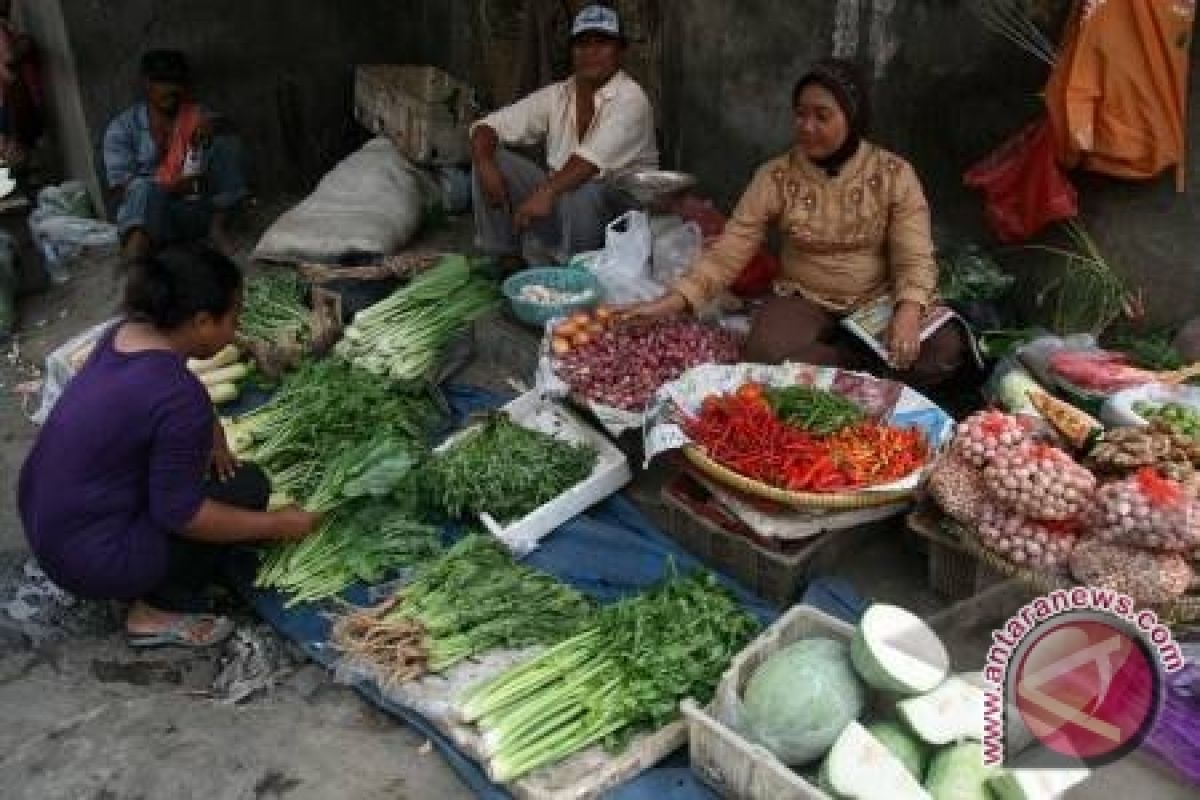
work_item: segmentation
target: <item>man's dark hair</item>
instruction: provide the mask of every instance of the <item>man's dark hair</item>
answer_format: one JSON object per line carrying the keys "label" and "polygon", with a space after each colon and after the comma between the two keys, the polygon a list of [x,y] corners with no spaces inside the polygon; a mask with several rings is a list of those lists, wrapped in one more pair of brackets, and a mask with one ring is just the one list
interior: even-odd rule
{"label": "man's dark hair", "polygon": [[190,67],[184,54],[176,50],[152,50],[144,54],[141,60],[141,76],[148,81],[186,85],[191,81]]}

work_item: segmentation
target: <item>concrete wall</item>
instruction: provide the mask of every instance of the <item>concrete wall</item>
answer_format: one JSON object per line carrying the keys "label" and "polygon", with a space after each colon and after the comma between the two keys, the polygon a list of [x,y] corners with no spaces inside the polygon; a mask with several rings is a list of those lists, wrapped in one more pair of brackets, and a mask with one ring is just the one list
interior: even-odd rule
{"label": "concrete wall", "polygon": [[[705,187],[726,204],[734,202],[755,165],[786,148],[790,137],[790,87],[811,60],[832,54],[854,55],[874,73],[875,124],[872,138],[911,159],[924,180],[938,226],[967,236],[983,237],[980,200],[961,185],[961,173],[1039,111],[1037,95],[1046,79],[1047,67],[985,29],[967,9],[967,3],[948,0],[833,0],[799,3],[788,0],[695,1],[665,4],[665,128],[669,161],[700,176]],[[1188,193],[1177,195],[1170,175],[1157,181],[1130,183],[1076,175],[1087,225],[1107,258],[1135,285],[1145,285],[1155,321],[1171,323],[1200,312],[1200,159],[1190,159]],[[1191,119],[1200,121],[1200,53],[1193,47],[1190,101]],[[1051,27],[1066,9],[1064,0],[1043,0],[1035,5]],[[1193,152],[1200,141],[1200,123],[1193,123],[1190,135]]]}
{"label": "concrete wall", "polygon": [[90,144],[80,85],[74,80],[77,72],[60,0],[38,0],[34,2],[18,3],[15,9],[17,23],[34,37],[40,49],[48,83],[53,89],[48,96],[48,124],[53,150],[58,156],[59,166],[67,176],[83,180],[87,183],[94,199],[98,201],[101,195],[96,175],[93,149]]}
{"label": "concrete wall", "polygon": [[[251,151],[257,187],[264,194],[306,191],[339,158],[347,153],[364,135],[351,118],[353,70],[356,63],[450,63],[469,37],[451,35],[463,4],[423,0],[382,0],[278,2],[269,0],[125,0],[63,0],[63,10],[78,78],[87,140],[93,150],[98,147],[107,121],[137,97],[137,66],[142,51],[158,47],[179,48],[192,59],[200,100],[234,119]],[[79,148],[79,133],[69,124],[72,151]]]}

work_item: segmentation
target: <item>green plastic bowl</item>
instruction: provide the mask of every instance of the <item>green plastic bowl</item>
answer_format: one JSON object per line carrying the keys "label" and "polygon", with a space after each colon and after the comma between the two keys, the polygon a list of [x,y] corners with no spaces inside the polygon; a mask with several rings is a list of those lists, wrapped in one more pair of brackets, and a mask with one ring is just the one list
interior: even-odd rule
{"label": "green plastic bowl", "polygon": [[[601,287],[595,276],[588,271],[575,268],[546,267],[529,269],[513,275],[503,282],[502,291],[509,301],[514,314],[521,321],[532,326],[543,327],[547,321],[596,306],[601,301]],[[575,293],[589,292],[587,297],[573,302],[553,304],[532,302],[521,297],[522,290],[529,285],[538,285],[561,291]]]}

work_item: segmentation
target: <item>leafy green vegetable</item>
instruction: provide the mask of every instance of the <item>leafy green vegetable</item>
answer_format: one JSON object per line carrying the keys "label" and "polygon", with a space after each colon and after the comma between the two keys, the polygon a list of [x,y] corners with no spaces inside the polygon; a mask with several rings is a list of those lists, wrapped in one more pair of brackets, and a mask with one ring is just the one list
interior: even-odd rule
{"label": "leafy green vegetable", "polygon": [[239,330],[248,337],[268,342],[275,342],[285,339],[293,339],[301,343],[308,342],[311,336],[310,323],[310,313],[303,302],[307,294],[307,286],[292,270],[272,270],[257,274],[246,282],[244,302],[239,323]]}
{"label": "leafy green vegetable", "polygon": [[502,413],[495,413],[432,461],[427,468],[436,503],[451,517],[458,518],[486,512],[502,523],[517,520],[558,496],[590,475],[599,457],[594,449],[585,445],[568,443],[547,434],[522,427]]}
{"label": "leafy green vegetable", "polygon": [[1139,334],[1126,331],[1115,331],[1105,338],[1106,348],[1127,353],[1135,366],[1156,371],[1166,371],[1179,369],[1185,366],[1185,361],[1173,345],[1173,334],[1167,330],[1158,330]]}
{"label": "leafy green vegetable", "polygon": [[644,594],[603,608],[585,630],[541,655],[465,693],[458,710],[467,721],[477,721],[485,733],[485,746],[491,755],[493,774],[505,783],[602,741],[615,747],[638,729],[659,727],[675,718],[678,701],[688,696],[707,702],[729,661],[757,631],[757,624],[710,573],[673,578]]}
{"label": "leafy green vegetable", "polygon": [[814,387],[797,385],[767,389],[766,393],[769,404],[778,416],[790,425],[821,435],[831,434],[865,419],[866,415],[860,407],[841,395]]}
{"label": "leafy green vegetable", "polygon": [[436,527],[411,520],[387,501],[364,499],[339,508],[325,518],[317,532],[300,542],[266,547],[255,583],[259,587],[276,589],[290,595],[287,607],[335,596],[355,582],[378,583],[395,569],[420,563],[437,555],[441,550],[440,533]]}
{"label": "leafy green vegetable", "polygon": [[[340,482],[338,471],[353,471],[338,455],[385,439],[420,450],[442,419],[440,410],[428,392],[407,394],[399,392],[390,381],[333,360],[307,362],[288,376],[271,402],[236,421],[232,433],[239,456],[258,462],[272,476],[273,488],[303,502],[309,500],[326,479],[331,486]],[[330,505],[328,484],[316,500],[322,508]]]}
{"label": "leafy green vegetable", "polygon": [[595,611],[587,598],[552,577],[515,562],[509,552],[488,536],[472,535],[463,539],[432,564],[395,598],[395,604],[382,611],[375,609],[348,615],[335,623],[335,640],[340,648],[361,661],[370,662],[392,683],[415,677],[426,671],[440,672],[469,657],[501,647],[512,648],[558,641],[577,632]]}
{"label": "leafy green vegetable", "polygon": [[938,252],[937,259],[939,271],[939,296],[947,302],[991,301],[999,299],[1009,292],[1015,283],[1015,277],[1003,272],[995,260],[980,247],[973,245],[966,245],[942,249]]}
{"label": "leafy green vegetable", "polygon": [[338,356],[374,374],[387,376],[400,383],[415,383],[428,378],[451,339],[466,328],[470,321],[492,308],[500,301],[500,295],[493,281],[474,274],[467,257],[448,256],[382,301],[359,313],[336,347]]}

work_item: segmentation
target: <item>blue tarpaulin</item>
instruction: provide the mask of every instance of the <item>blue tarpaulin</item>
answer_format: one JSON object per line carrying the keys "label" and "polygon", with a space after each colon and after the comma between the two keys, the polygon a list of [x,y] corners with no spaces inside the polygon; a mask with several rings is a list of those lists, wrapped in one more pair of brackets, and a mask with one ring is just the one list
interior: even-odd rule
{"label": "blue tarpaulin", "polygon": [[[553,575],[603,603],[640,592],[668,576],[672,569],[686,573],[703,565],[659,531],[625,498],[618,494],[559,528],[525,559],[527,564]],[[253,588],[254,558],[248,554],[233,565],[234,583],[269,624],[298,645],[317,662],[331,667],[338,657],[329,645],[329,621],[316,606],[284,609],[282,595]],[[489,780],[484,771],[418,714],[388,701],[374,684],[364,680],[354,687],[370,702],[398,716],[430,739],[469,787],[481,798],[509,798],[509,793]],[[681,752],[607,795],[620,800],[678,800],[715,797],[687,767],[686,753]],[[804,600],[844,619],[853,620],[862,612],[862,601],[847,583],[819,581],[810,586]],[[505,398],[470,387],[454,387],[446,390],[446,398],[457,422],[474,412],[498,406]],[[766,624],[777,615],[773,608],[729,580],[729,586],[748,610]],[[370,599],[368,587],[351,588],[346,597],[353,602],[365,603]]]}

